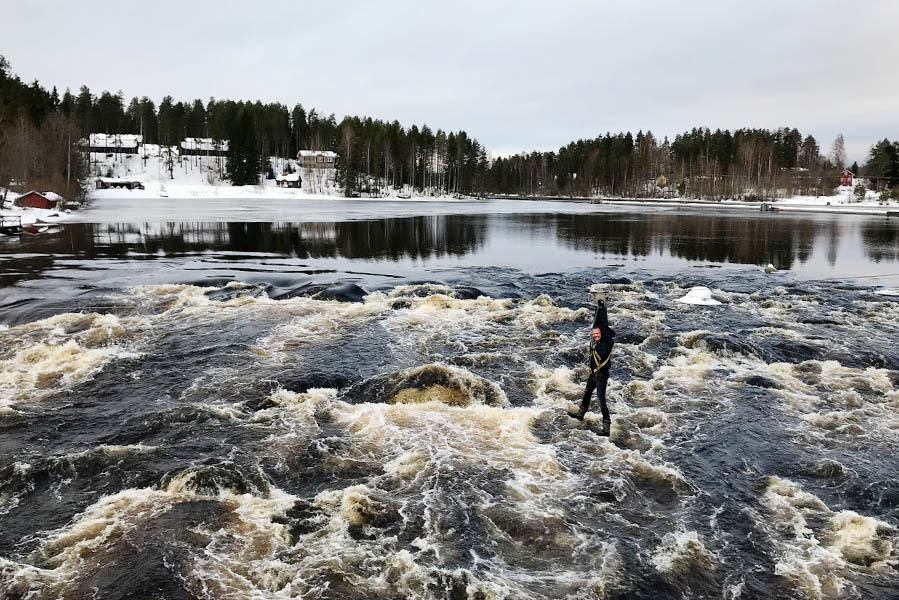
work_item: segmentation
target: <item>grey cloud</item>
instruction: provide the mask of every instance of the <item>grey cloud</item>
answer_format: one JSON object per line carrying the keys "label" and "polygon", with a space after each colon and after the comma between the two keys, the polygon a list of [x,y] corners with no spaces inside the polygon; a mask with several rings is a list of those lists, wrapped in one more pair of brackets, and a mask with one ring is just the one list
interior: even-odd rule
{"label": "grey cloud", "polygon": [[466,1],[456,2],[172,2],[165,0],[151,3],[19,2],[5,8],[0,30],[0,50],[23,77],[74,89],[84,82],[95,91],[121,89],[128,95],[173,96],[184,99],[214,96],[298,103],[340,114],[362,114],[449,129],[465,128],[495,152],[556,148],[570,140],[612,131],[645,129],[667,136],[691,127],[792,126],[815,135],[824,149],[838,132],[844,132],[851,158],[862,160],[870,144],[881,137],[899,138],[899,80],[894,74],[899,42],[894,30],[899,16],[899,4],[893,0],[842,1],[820,0],[735,2],[731,0],[603,2]]}

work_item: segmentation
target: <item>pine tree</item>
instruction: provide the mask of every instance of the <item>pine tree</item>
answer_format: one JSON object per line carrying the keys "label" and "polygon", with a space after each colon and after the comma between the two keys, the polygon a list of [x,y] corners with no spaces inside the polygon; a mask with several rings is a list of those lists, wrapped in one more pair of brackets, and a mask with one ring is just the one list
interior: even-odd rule
{"label": "pine tree", "polygon": [[93,105],[94,99],[88,87],[83,85],[80,89],[75,105],[75,117],[79,124],[81,135],[85,137],[93,131],[94,125]]}
{"label": "pine tree", "polygon": [[75,106],[75,99],[68,88],[67,88],[64,94],[60,103],[60,110],[63,115],[67,117],[72,116]]}
{"label": "pine tree", "polygon": [[252,116],[248,108],[242,108],[235,123],[232,127],[229,142],[227,172],[233,185],[254,185],[259,183],[259,178],[262,167],[262,162],[259,153],[256,131]]}

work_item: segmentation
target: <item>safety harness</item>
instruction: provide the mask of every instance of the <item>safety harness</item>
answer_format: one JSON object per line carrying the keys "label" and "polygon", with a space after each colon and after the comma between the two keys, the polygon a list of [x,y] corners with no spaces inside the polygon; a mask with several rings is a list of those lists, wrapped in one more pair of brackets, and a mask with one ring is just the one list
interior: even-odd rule
{"label": "safety harness", "polygon": [[597,365],[593,370],[594,374],[608,363],[611,357],[612,351],[610,350],[609,354],[605,360],[600,362],[600,358],[598,354],[595,349],[595,343],[591,348],[594,360]]}

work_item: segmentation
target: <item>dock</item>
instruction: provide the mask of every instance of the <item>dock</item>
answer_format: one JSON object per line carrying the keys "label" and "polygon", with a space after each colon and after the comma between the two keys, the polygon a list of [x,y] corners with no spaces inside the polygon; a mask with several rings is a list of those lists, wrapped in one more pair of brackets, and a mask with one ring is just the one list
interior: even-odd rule
{"label": "dock", "polygon": [[0,216],[0,234],[7,235],[17,235],[23,233],[23,227],[21,221],[21,217],[17,216]]}

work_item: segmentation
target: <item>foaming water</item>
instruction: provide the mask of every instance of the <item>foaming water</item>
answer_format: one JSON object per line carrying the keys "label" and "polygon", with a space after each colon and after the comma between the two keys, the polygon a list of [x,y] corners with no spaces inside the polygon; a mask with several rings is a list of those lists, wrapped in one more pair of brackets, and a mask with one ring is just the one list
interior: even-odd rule
{"label": "foaming water", "polygon": [[[444,271],[438,280],[366,280],[295,286],[229,281],[124,286],[92,292],[57,316],[16,322],[1,330],[0,597],[331,598],[796,598],[889,597],[899,562],[895,450],[899,441],[898,303],[861,287],[783,279],[771,287],[768,276],[751,270],[724,277],[657,276],[615,268],[536,274],[504,269]],[[611,437],[600,437],[594,413],[581,424],[565,416],[584,389],[585,348],[593,313],[582,292],[596,281],[606,288],[617,341],[608,392],[613,414]],[[675,302],[696,284],[709,287],[719,306],[686,306]]]}
{"label": "foaming water", "polygon": [[96,314],[66,313],[22,325],[0,330],[0,412],[10,412],[11,403],[24,400],[36,400],[76,385],[90,378],[108,363],[118,358],[136,358],[138,354],[127,349],[128,339],[145,327],[148,321],[143,318],[120,318],[113,314]]}

